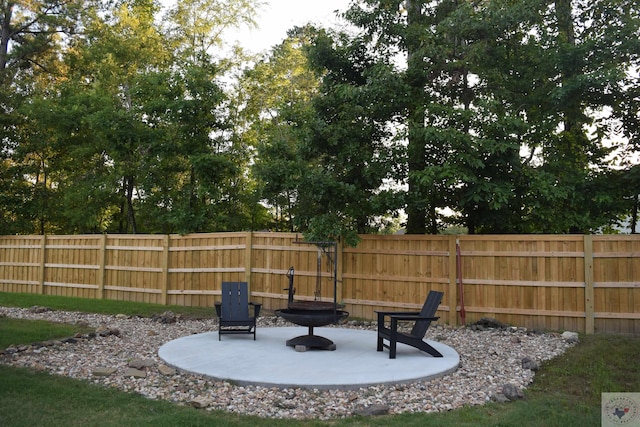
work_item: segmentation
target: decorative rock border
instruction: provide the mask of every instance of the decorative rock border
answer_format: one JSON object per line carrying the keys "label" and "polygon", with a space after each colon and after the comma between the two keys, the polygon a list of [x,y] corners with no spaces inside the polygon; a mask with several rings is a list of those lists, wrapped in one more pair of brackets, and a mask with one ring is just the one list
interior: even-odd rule
{"label": "decorative rock border", "polygon": [[[480,405],[492,400],[505,402],[522,398],[524,389],[530,384],[540,363],[557,356],[576,343],[576,334],[542,334],[504,325],[493,327],[482,324],[472,327],[452,328],[437,325],[429,330],[427,338],[443,342],[457,350],[461,358],[461,366],[455,373],[429,381],[394,385],[364,387],[357,390],[327,390],[279,389],[254,386],[239,386],[177,371],[163,364],[157,356],[157,350],[164,343],[189,334],[209,332],[217,328],[215,319],[186,320],[167,312],[153,318],[141,318],[122,315],[113,316],[48,310],[42,307],[27,309],[0,307],[0,316],[55,321],[94,327],[96,332],[28,346],[11,346],[0,353],[0,364],[28,367],[141,394],[151,399],[162,399],[209,410],[219,410],[271,418],[328,419],[355,415],[396,414],[410,412],[443,412],[469,405]],[[292,326],[279,318],[265,317],[259,319],[259,326]],[[340,327],[375,329],[375,322],[350,321]]]}

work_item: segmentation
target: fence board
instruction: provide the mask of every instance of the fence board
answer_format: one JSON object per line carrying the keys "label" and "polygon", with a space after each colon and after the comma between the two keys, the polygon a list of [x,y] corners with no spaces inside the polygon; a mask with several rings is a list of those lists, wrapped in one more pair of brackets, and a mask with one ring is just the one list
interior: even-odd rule
{"label": "fence board", "polygon": [[[429,290],[445,291],[445,298],[438,311],[442,323],[458,324],[461,320],[458,282],[462,279],[467,324],[488,316],[510,324],[536,329],[639,334],[640,330],[640,237],[636,235],[584,236],[572,235],[438,236],[380,236],[366,235],[357,247],[338,247],[337,298],[354,317],[373,319],[377,309],[411,310],[419,308]],[[241,232],[166,235],[0,236],[0,291],[38,293],[76,297],[101,298],[210,307],[219,296],[222,281],[249,281],[252,300],[262,303],[266,312],[286,306],[289,267],[295,267],[294,286],[298,300],[333,300],[333,271],[325,253],[312,244],[300,243],[301,237],[295,233]],[[456,241],[460,244],[462,277],[458,278],[456,268]]]}

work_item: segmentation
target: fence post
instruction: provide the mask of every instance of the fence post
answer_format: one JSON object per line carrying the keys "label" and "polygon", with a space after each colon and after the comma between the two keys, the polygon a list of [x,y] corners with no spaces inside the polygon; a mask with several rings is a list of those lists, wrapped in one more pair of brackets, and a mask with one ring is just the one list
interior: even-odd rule
{"label": "fence post", "polygon": [[163,241],[163,250],[161,270],[162,270],[161,277],[161,305],[167,305],[168,303],[169,275],[169,259],[170,239],[170,235],[165,235]]}
{"label": "fence post", "polygon": [[336,287],[337,285],[336,294],[336,301],[340,304],[344,299],[343,271],[344,257],[344,248],[343,239],[338,239],[336,246],[336,252],[334,256],[336,257]]}
{"label": "fence post", "polygon": [[594,283],[593,260],[593,240],[592,235],[584,235],[584,266],[585,288],[585,330],[586,334],[594,334],[595,332],[594,292]]}
{"label": "fence post", "polygon": [[248,289],[249,295],[251,295],[252,285],[251,281],[252,273],[252,243],[253,233],[252,231],[248,231],[245,236],[245,280],[248,284]]}
{"label": "fence post", "polygon": [[46,234],[41,235],[41,246],[40,251],[41,255],[39,269],[39,275],[38,294],[45,294],[45,287],[44,283],[45,281],[45,277],[46,245]]}
{"label": "fence post", "polygon": [[448,250],[449,256],[448,260],[449,280],[448,293],[449,317],[448,321],[451,326],[458,326],[458,296],[457,275],[456,252],[456,245],[457,235],[450,235],[448,239]]}
{"label": "fence post", "polygon": [[101,238],[99,258],[98,286],[98,292],[97,299],[104,299],[105,288],[106,260],[107,235],[103,234]]}

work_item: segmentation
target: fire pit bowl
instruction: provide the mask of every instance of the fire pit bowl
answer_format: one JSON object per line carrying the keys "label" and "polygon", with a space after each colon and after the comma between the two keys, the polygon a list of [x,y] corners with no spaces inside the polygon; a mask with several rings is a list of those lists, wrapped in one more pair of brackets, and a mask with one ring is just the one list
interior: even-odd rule
{"label": "fire pit bowl", "polygon": [[300,326],[319,327],[337,323],[348,316],[348,312],[340,310],[327,309],[323,310],[288,308],[288,309],[275,310],[276,315],[290,322]]}

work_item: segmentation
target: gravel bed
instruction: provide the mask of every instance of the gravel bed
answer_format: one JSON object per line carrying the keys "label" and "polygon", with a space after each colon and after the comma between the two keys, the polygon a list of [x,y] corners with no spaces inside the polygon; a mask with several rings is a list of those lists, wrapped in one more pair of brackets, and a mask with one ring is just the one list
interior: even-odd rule
{"label": "gravel bed", "polygon": [[[426,338],[442,342],[456,350],[460,356],[460,368],[452,374],[432,380],[406,384],[373,386],[352,390],[279,389],[256,386],[240,386],[174,370],[164,365],[158,356],[158,350],[164,343],[187,335],[217,330],[216,319],[188,320],[179,318],[173,323],[166,323],[164,318],[140,318],[121,315],[113,316],[72,312],[0,307],[0,316],[28,319],[38,319],[97,327],[97,333],[54,342],[20,347],[13,346],[0,353],[0,364],[27,367],[140,394],[151,399],[160,399],[210,410],[219,410],[262,417],[301,419],[326,419],[346,417],[358,414],[425,412],[443,412],[470,405],[480,405],[492,400],[512,400],[522,396],[522,391],[532,382],[538,365],[542,362],[562,354],[573,344],[558,334],[536,333],[520,328],[454,328],[437,325],[429,329]],[[278,317],[260,317],[258,327],[292,326]],[[375,330],[375,322],[350,321],[340,327]]]}

